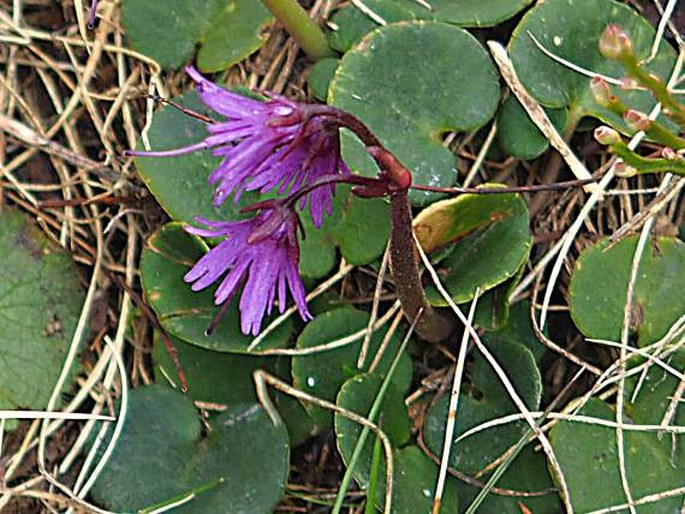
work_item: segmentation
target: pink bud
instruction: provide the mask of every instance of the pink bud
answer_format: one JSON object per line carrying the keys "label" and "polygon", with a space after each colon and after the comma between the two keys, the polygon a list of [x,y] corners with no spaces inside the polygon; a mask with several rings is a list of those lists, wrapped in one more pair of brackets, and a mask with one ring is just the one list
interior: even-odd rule
{"label": "pink bud", "polygon": [[668,147],[664,147],[661,151],[661,154],[663,158],[670,160],[676,160],[678,159],[678,155],[672,148]]}
{"label": "pink bud", "polygon": [[619,87],[623,90],[629,91],[634,90],[640,90],[645,89],[639,85],[638,81],[630,77],[623,77],[619,79],[620,81],[620,85]]}
{"label": "pink bud", "polygon": [[630,109],[624,113],[623,118],[626,123],[632,130],[639,131],[645,131],[649,129],[652,123],[650,119],[643,113],[634,109]]}
{"label": "pink bud", "polygon": [[602,55],[610,59],[618,59],[627,56],[632,55],[632,44],[628,35],[620,25],[612,24],[606,27],[599,41],[599,50]]}
{"label": "pink bud", "polygon": [[603,107],[608,107],[615,98],[612,94],[608,83],[601,77],[593,77],[590,83],[591,92],[596,103]]}
{"label": "pink bud", "polygon": [[622,140],[618,132],[610,127],[606,126],[600,126],[595,129],[594,134],[595,139],[601,144],[606,145],[610,145],[618,143]]}
{"label": "pink bud", "polygon": [[614,166],[614,172],[617,177],[624,178],[629,178],[634,176],[638,174],[638,170],[634,167],[625,163],[626,162],[618,161]]}

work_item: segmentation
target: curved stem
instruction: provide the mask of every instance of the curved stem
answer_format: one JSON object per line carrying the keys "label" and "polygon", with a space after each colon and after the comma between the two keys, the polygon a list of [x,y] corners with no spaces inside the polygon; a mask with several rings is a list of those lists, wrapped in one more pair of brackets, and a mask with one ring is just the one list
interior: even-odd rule
{"label": "curved stem", "polygon": [[452,318],[437,311],[428,304],[419,275],[418,260],[416,255],[412,230],[412,217],[407,190],[393,191],[390,196],[392,221],[390,252],[391,264],[396,290],[406,317],[412,322],[421,313],[421,317],[416,327],[417,333],[424,339],[431,342],[437,342],[445,340],[452,333],[454,325]]}
{"label": "curved stem", "polygon": [[323,32],[317,24],[310,18],[308,14],[299,4],[296,0],[262,0],[265,5],[274,15],[283,26],[304,51],[311,60],[315,61],[328,57],[334,57],[335,53],[330,47]]}

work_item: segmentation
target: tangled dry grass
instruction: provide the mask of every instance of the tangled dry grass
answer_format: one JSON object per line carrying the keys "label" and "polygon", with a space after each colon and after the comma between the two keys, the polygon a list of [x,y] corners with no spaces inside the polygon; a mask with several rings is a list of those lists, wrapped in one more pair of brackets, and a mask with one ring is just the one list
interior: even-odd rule
{"label": "tangled dry grass", "polygon": [[[153,95],[173,97],[188,86],[183,73],[164,72],[154,61],[127,48],[118,6],[114,1],[101,1],[97,31],[85,32],[82,0],[1,0],[0,13],[0,205],[26,211],[52,240],[69,251],[81,268],[87,295],[65,368],[75,359],[83,359],[86,367],[57,417],[26,420],[0,445],[0,512],[101,511],[87,502],[89,488],[102,470],[94,450],[87,450],[86,442],[96,430],[95,420],[76,421],[73,412],[86,410],[94,415],[113,413],[113,401],[122,395],[125,382],[134,387],[152,382],[148,356],[151,345],[151,322],[140,302],[137,264],[140,251],[150,233],[166,218],[138,177],[131,161],[121,157],[124,149],[136,147],[144,137],[154,108]],[[601,236],[654,231],[674,235],[685,217],[682,179],[667,176],[659,180],[640,177],[630,180],[618,179],[608,191],[606,179],[590,198],[582,190],[538,194],[530,198],[537,254],[515,295],[539,298],[545,312],[561,309],[568,275],[575,257],[590,241]],[[296,45],[279,26],[271,26],[266,44],[253,56],[230,69],[225,81],[301,99],[309,97],[305,83],[307,64]],[[527,165],[509,157],[495,162],[484,158],[492,139],[469,133],[446,141],[462,158],[463,173],[478,182],[489,180],[516,183],[523,167],[527,181],[553,181],[565,164],[556,154]],[[283,511],[307,511],[295,497],[305,495],[326,499],[336,487],[325,476],[328,471],[339,477],[340,464],[330,439],[323,437],[297,454],[295,481],[290,488],[293,496],[282,504]],[[579,337],[562,341],[538,333],[556,357],[548,368],[546,380],[552,391],[561,392],[579,364],[595,377],[620,360],[623,349],[597,353]],[[579,135],[573,142],[588,170],[611,174],[612,160],[587,136]],[[326,20],[335,2],[318,0],[309,7],[313,17]],[[433,389],[430,379],[447,375],[444,367],[431,370],[419,391]],[[430,369],[437,353],[448,353],[453,361],[457,360],[448,348],[430,350],[422,362]],[[63,385],[57,383],[49,411],[57,405]],[[554,261],[556,266],[550,275],[546,267]]]}

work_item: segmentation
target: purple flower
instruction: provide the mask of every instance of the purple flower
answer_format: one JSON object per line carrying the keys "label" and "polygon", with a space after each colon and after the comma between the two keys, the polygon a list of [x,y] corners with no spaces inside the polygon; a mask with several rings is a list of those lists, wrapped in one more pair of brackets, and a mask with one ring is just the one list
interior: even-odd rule
{"label": "purple flower", "polygon": [[244,284],[242,296],[239,303],[242,333],[258,335],[264,316],[271,313],[274,301],[278,300],[279,312],[284,312],[287,301],[287,288],[292,296],[304,322],[313,319],[306,306],[305,290],[298,272],[299,248],[296,233],[299,221],[295,212],[286,208],[265,209],[249,220],[226,222],[216,222],[197,218],[207,228],[187,227],[187,232],[204,237],[224,237],[222,241],[201,258],[184,277],[185,282],[191,283],[194,291],[202,290],[220,279],[220,283],[214,294],[216,305],[231,301],[240,286]]}
{"label": "purple flower", "polygon": [[[195,68],[187,67],[186,72],[197,83],[197,91],[203,103],[227,119],[206,125],[209,135],[201,142],[174,150],[157,152],[130,152],[134,155],[161,156],[173,156],[211,148],[213,155],[221,157],[222,161],[209,177],[210,184],[216,185],[213,202],[217,207],[232,193],[236,202],[244,191],[257,191],[264,193],[275,190],[280,194],[306,187],[322,177],[338,174],[352,174],[340,155],[339,126],[326,117],[310,115],[311,107],[273,94],[267,101],[260,101],[231,92],[207,80]],[[324,212],[331,213],[334,184],[327,184],[316,188],[300,201],[300,208],[304,209],[308,196],[312,218],[316,227],[322,226]]]}

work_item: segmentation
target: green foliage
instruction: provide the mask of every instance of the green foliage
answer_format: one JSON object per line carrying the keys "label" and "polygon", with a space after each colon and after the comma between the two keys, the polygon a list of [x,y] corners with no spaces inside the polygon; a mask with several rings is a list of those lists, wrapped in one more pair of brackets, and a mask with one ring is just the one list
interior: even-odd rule
{"label": "green foliage", "polygon": [[[174,366],[158,343],[153,354],[157,386],[133,391],[125,433],[92,496],[107,508],[130,511],[197,492],[186,512],[215,512],[230,503],[232,512],[268,512],[282,494],[289,448],[305,440],[313,431],[334,428],[342,461],[349,463],[361,426],[310,404],[302,405],[280,394],[272,394],[290,437],[258,408],[251,374],[256,368],[292,378],[295,387],[366,417],[399,344],[402,327],[390,340],[376,372],[367,372],[384,334],[375,333],[364,366],[356,366],[362,338],[341,347],[288,359],[243,355],[252,339],[240,333],[235,300],[210,338],[204,334],[217,312],[210,289],[194,294],[181,277],[208,247],[181,229],[196,216],[217,220],[238,220],[241,207],[262,199],[254,193],[215,209],[207,177],[220,161],[207,151],[174,158],[138,158],[134,161],[146,185],[172,220],[149,238],[141,259],[142,284],[149,303],[174,341],[191,389],[187,398],[170,389],[167,378],[177,383]],[[382,27],[355,6],[345,6],[333,15],[329,42],[344,55],[320,61],[308,70],[308,85],[314,96],[359,117],[413,173],[415,183],[447,187],[457,183],[457,156],[443,145],[447,133],[476,131],[494,117],[501,95],[499,77],[480,41],[461,27],[492,26],[531,5],[530,0],[431,0],[432,11],[416,0],[366,0],[364,4],[389,23]],[[441,201],[439,194],[413,191],[412,204],[425,208],[414,222],[415,234],[438,268],[439,275],[455,303],[469,302],[480,289],[476,321],[487,344],[530,410],[539,410],[544,383],[538,368],[546,351],[532,332],[527,301],[509,307],[509,297],[525,270],[532,245],[528,210],[521,194],[463,195]],[[556,62],[536,46],[532,37],[556,55],[586,69],[615,78],[627,73],[625,65],[598,52],[598,41],[607,24],[620,23],[629,34],[639,60],[647,56],[655,30],[629,6],[612,0],[548,0],[536,3],[516,25],[509,48],[518,75],[561,132],[570,137],[583,116],[595,117],[626,133],[632,130],[615,109],[597,103],[588,78]],[[270,17],[258,2],[215,0],[200,5],[173,0],[164,11],[134,0],[123,0],[123,17],[132,46],[169,67],[180,67],[200,44],[197,62],[202,71],[221,71],[259,47],[261,29]],[[300,271],[309,286],[329,276],[339,260],[374,271],[388,241],[390,212],[386,199],[362,199],[338,185],[332,213],[317,230],[305,210],[302,220],[306,238],[300,241]],[[483,471],[524,435],[529,427],[523,420],[489,428],[459,441],[459,436],[479,424],[519,412],[490,366],[477,351],[468,358],[449,467],[485,482],[492,470]],[[568,288],[569,311],[577,328],[587,337],[619,340],[629,271],[636,243],[634,236],[611,244],[604,240],[582,251]],[[615,429],[560,420],[551,431],[551,439],[577,513],[622,504],[626,497],[618,473]],[[424,376],[414,372],[409,354],[404,354],[384,401],[379,423],[392,442],[395,467],[393,513],[430,512],[439,468],[417,445],[404,399],[408,386]],[[662,337],[685,310],[685,253],[681,240],[657,237],[647,246],[638,271],[630,329],[635,344],[643,348]],[[627,473],[634,499],[683,485],[683,439],[626,431]],[[490,493],[480,508],[484,512],[552,514],[561,509],[545,455],[529,444],[514,460],[495,487],[548,494],[519,497]],[[302,328],[298,320],[287,322],[264,340],[259,349],[294,346],[301,350],[332,342],[367,328],[369,313],[340,305],[341,297],[336,289],[310,305],[317,318]],[[628,378],[625,413],[631,423],[660,424],[680,381],[654,364],[642,379]],[[497,121],[500,149],[519,159],[537,159],[549,146],[512,95],[500,105]],[[204,123],[168,107],[157,110],[148,134],[154,151],[182,147],[207,137]],[[423,439],[431,453],[441,455],[449,395],[434,399],[423,419]],[[343,157],[357,174],[375,177],[379,169],[354,135],[342,130]],[[463,512],[481,489],[448,477],[441,512]],[[653,90],[616,90],[617,103],[647,111],[658,97]],[[657,58],[643,65],[663,80],[676,62],[672,47],[662,42]],[[370,437],[352,474],[362,489],[369,486],[374,439]],[[203,433],[192,400],[227,405],[229,410],[209,415],[209,432]],[[593,398],[580,414],[615,420],[611,404]],[[638,508],[638,512],[675,513],[683,499],[672,498]],[[375,507],[384,507],[385,456],[381,456]],[[211,116],[193,92],[176,99],[184,106]],[[448,304],[434,288],[428,288],[429,301],[440,308]],[[666,358],[679,371],[685,363],[682,351]],[[681,408],[671,424],[685,425]],[[341,289],[347,299],[348,282]]]}
{"label": "green foliage", "polygon": [[[423,512],[430,512],[433,502],[438,474],[438,467],[416,446],[408,446],[394,452],[393,497],[391,514],[411,514]],[[458,481],[450,476],[446,482],[442,503],[441,512],[450,513],[458,512],[459,502],[456,490]],[[379,490],[376,503],[379,508],[384,507],[385,481],[384,478],[379,484]]]}
{"label": "green foliage", "polygon": [[210,431],[203,433],[201,421],[191,399],[174,390],[158,386],[138,388],[130,393],[126,424],[105,472],[96,482],[92,492],[94,498],[109,509],[121,512],[133,512],[145,507],[180,499],[191,493],[197,493],[191,501],[177,508],[176,512],[221,512],[231,504],[231,512],[249,514],[269,512],[281,496],[287,475],[289,450],[286,429],[280,421],[275,425],[257,403],[235,404],[209,422]]}
{"label": "green foliage", "polygon": [[[74,332],[83,302],[84,295],[72,262],[68,255],[49,241],[40,230],[23,215],[10,209],[0,211],[0,251],[5,262],[0,268],[0,409],[40,409],[45,407],[60,375]],[[73,372],[78,371],[78,360]]]}
{"label": "green foliage", "polygon": [[189,60],[197,44],[201,45],[197,61],[200,69],[207,72],[219,71],[228,68],[253,52],[263,44],[262,29],[272,18],[262,3],[251,0],[211,0],[200,2],[189,0],[165,0],[163,7],[158,3],[141,0],[123,0],[122,5],[122,21],[131,45],[136,50],[154,59],[164,68],[178,68]]}
{"label": "green foliage", "polygon": [[[648,22],[629,6],[612,0],[548,0],[533,7],[524,17],[514,31],[509,45],[512,59],[517,73],[526,88],[545,107],[568,108],[569,112],[568,124],[573,127],[583,116],[592,116],[613,124],[622,124],[621,119],[608,109],[597,104],[592,95],[590,87],[590,78],[574,71],[545,55],[535,44],[531,35],[544,47],[559,57],[592,72],[611,77],[619,78],[625,74],[619,64],[604,57],[599,53],[598,42],[606,26],[610,24],[620,24],[630,33],[633,45],[641,59],[649,54],[655,31]],[[665,77],[670,73],[676,56],[669,44],[662,44],[658,55],[649,65],[649,69],[658,76]],[[654,104],[653,97],[646,91],[630,90],[615,92],[622,102],[637,109],[648,111]]]}
{"label": "green foliage", "polygon": [[[315,396],[334,402],[340,388],[347,380],[359,372],[367,370],[379,348],[383,337],[381,333],[376,332],[372,338],[367,359],[362,369],[357,369],[357,360],[362,344],[361,338],[344,346],[308,355],[294,356],[292,364],[293,383],[300,389]],[[300,349],[304,349],[332,342],[366,328],[369,318],[367,313],[349,308],[340,308],[320,314],[308,324],[298,337],[296,347]],[[405,391],[411,380],[411,363],[408,356],[404,354],[393,377],[392,381],[400,391]],[[377,371],[382,375],[389,367],[401,342],[394,335],[387,346],[379,363]],[[332,426],[334,416],[329,412],[313,406],[306,406],[309,413],[322,427]]]}
{"label": "green foliage", "polygon": [[[284,378],[290,376],[290,360],[283,357],[272,357],[219,352],[203,348],[183,341],[172,336],[170,339],[178,355],[177,359],[188,385],[188,395],[195,401],[222,406],[230,406],[243,403],[253,403],[258,400],[252,375],[255,370],[262,369]],[[296,446],[306,440],[315,429],[314,423],[297,401],[285,395],[277,394],[273,396],[280,415],[288,429],[290,444]],[[180,389],[180,382],[175,365],[158,333],[152,355],[156,382],[176,389]]]}
{"label": "green foliage", "polygon": [[328,95],[328,89],[331,80],[339,63],[339,59],[333,58],[327,58],[317,61],[310,69],[307,81],[315,97],[321,101],[325,101]]}
{"label": "green foliage", "polygon": [[[213,188],[208,184],[207,179],[212,170],[217,167],[222,159],[212,156],[210,151],[201,151],[171,158],[143,157],[135,159],[136,168],[155,198],[171,218],[178,221],[192,222],[195,217],[230,220],[238,217],[238,208],[232,200],[225,202],[221,208],[215,208],[212,203]],[[164,107],[157,110],[149,130],[149,141],[152,149],[159,150],[179,148],[201,141],[207,134],[205,123],[171,107]],[[194,91],[173,100],[185,107],[206,116],[211,116],[211,111],[201,103]]]}
{"label": "green foliage", "polygon": [[[513,496],[493,493],[489,494],[480,507],[478,511],[502,514],[522,514],[521,503],[535,514],[556,514],[562,511],[558,494],[554,490],[554,485],[547,469],[547,461],[543,452],[533,450],[533,445],[529,444],[520,453],[497,483],[497,487],[508,490],[537,494],[526,496]],[[461,505],[465,507],[469,505],[481,489],[461,481],[457,481],[456,485]],[[487,481],[489,473],[480,478],[483,482]]]}
{"label": "green foliage", "polygon": [[[434,203],[417,216],[414,222],[417,237],[426,251],[431,251],[451,245],[451,247],[440,254],[440,263],[443,270],[442,282],[455,302],[460,303],[472,300],[478,287],[482,293],[502,283],[515,275],[527,259],[532,243],[528,227],[528,216],[526,204],[520,196],[515,194],[498,194],[494,195],[461,195],[451,199]],[[448,304],[432,286],[427,291],[430,304],[444,306]]]}
{"label": "green foliage", "polygon": [[354,265],[368,264],[380,256],[387,246],[390,227],[390,212],[386,200],[378,198],[372,199],[363,199],[351,194],[348,186],[342,185],[337,188],[332,215],[327,217],[319,230],[315,228],[309,216],[302,216],[302,221],[307,235],[301,243],[300,273],[305,277],[320,278],[330,272],[336,261],[335,251],[337,246],[347,262]]}
{"label": "green foliage", "polygon": [[[568,486],[571,505],[579,512],[586,512],[625,503],[625,494],[620,476],[616,428],[563,421],[554,427],[550,435],[553,448]],[[685,479],[685,469],[682,459],[673,461],[671,437],[659,437],[656,433],[640,432],[625,430],[624,435],[624,452],[626,460],[626,477],[634,499],[680,487]],[[658,502],[640,506],[637,512],[653,514],[678,512],[683,501],[682,496],[668,498]],[[615,412],[604,402],[593,398],[580,410],[579,414],[615,422]],[[679,442],[682,446],[682,436]]]}
{"label": "green foliage", "polygon": [[[479,354],[474,359],[471,381],[471,389],[463,391],[459,396],[458,417],[459,422],[455,433],[455,439],[468,430],[485,422],[504,416],[518,412],[509,395],[483,356]],[[482,470],[498,458],[524,434],[528,425],[521,421],[489,428],[452,445],[450,456],[450,466],[464,473],[472,475]],[[520,344],[498,341],[489,348],[512,382],[518,394],[530,410],[536,410],[541,399],[542,387],[541,377],[532,354],[527,348]],[[444,395],[429,408],[424,423],[424,440],[429,449],[437,455],[441,455],[449,404],[449,395]]]}
{"label": "green foliage", "polygon": [[427,20],[440,21],[466,27],[484,27],[494,25],[512,16],[530,4],[532,0],[463,0],[457,3],[452,0],[433,0],[426,5],[414,0],[367,0],[364,5],[377,16],[375,18],[353,6],[344,7],[336,12],[333,17],[333,26],[335,27],[330,36],[331,46],[342,52],[346,52],[368,33],[378,27],[378,17],[387,23],[411,20]]}
{"label": "green foliage", "polygon": [[[569,289],[569,304],[572,316],[577,326],[587,337],[616,341],[620,340],[627,294],[627,290],[633,258],[637,245],[637,237],[630,237],[612,245],[607,239],[586,249],[576,263]],[[682,293],[685,287],[685,246],[681,240],[670,238],[658,238],[647,244],[642,255],[636,277],[630,323],[630,333],[635,336],[640,346],[645,346],[663,337],[671,326],[685,311],[685,297]]]}
{"label": "green foliage", "polygon": [[[547,150],[549,146],[549,142],[532,121],[517,99],[512,95],[503,102],[498,113],[497,122],[497,132],[499,144],[506,153],[518,158],[528,160],[535,159]],[[547,113],[556,130],[563,131],[567,121],[566,111],[562,109],[549,109]]]}
{"label": "green foliage", "polygon": [[[403,394],[391,383],[390,387],[385,394],[379,416],[381,429],[389,438],[394,447],[400,447],[407,443],[410,437],[411,422],[404,402]],[[380,389],[382,381],[377,375],[369,374],[360,374],[346,381],[340,389],[337,398],[336,404],[345,409],[356,413],[363,417],[368,418],[369,410],[375,399]],[[337,413],[334,419],[337,447],[344,461],[348,464],[362,430],[360,425]],[[362,488],[368,485],[371,469],[373,438],[366,441],[361,458],[357,463],[353,475]],[[381,461],[381,467],[385,467],[385,457]]]}
{"label": "green foliage", "polygon": [[[442,138],[447,132],[472,130],[485,124],[494,114],[499,98],[499,82],[493,66],[485,50],[475,38],[462,29],[442,23],[420,21],[399,23],[380,28],[371,33],[343,56],[329,89],[329,103],[359,117],[401,162],[411,170],[417,183],[449,187],[456,182],[455,158],[442,144]],[[368,169],[368,161],[359,158],[358,144],[353,139],[344,139],[343,155],[352,168],[376,174]],[[434,194],[413,191],[411,195],[413,202],[423,205],[436,198]],[[456,58],[460,66],[454,66]]]}

